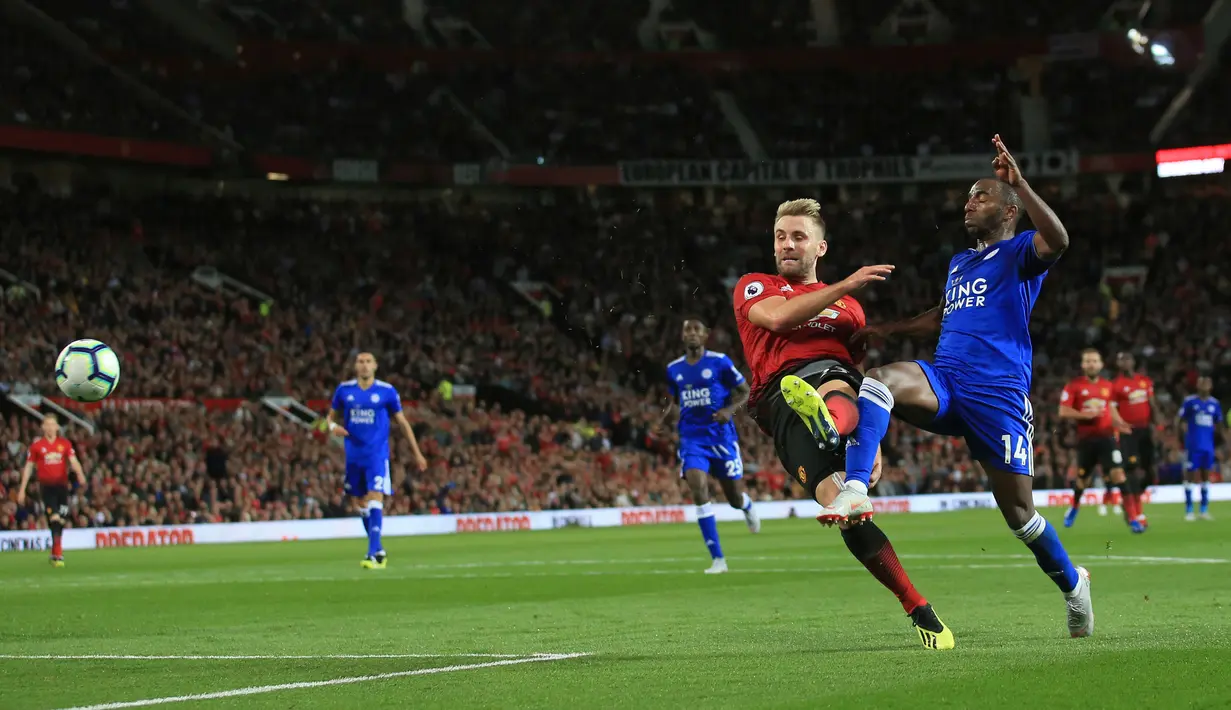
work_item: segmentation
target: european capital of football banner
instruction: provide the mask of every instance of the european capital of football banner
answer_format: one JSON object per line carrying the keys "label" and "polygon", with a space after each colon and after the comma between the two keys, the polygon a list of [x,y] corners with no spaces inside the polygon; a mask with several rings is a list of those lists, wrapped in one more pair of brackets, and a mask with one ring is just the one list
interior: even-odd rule
{"label": "european capital of football banner", "polygon": [[[879,183],[941,182],[955,180],[973,180],[992,176],[992,159],[990,155],[893,156],[813,159],[735,160],[651,160],[621,161],[618,165],[621,184],[631,186],[798,185]],[[1027,151],[1013,154],[1026,177],[1060,177],[1078,174],[1080,156],[1074,151]]]}

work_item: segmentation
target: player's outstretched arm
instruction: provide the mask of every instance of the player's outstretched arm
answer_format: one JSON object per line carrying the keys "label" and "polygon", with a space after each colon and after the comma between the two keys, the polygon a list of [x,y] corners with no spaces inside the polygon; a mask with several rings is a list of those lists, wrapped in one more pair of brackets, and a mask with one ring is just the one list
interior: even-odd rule
{"label": "player's outstretched arm", "polygon": [[892,337],[918,337],[932,334],[940,330],[943,309],[938,306],[922,313],[912,318],[883,324],[864,327],[852,335],[850,342],[853,347],[858,348],[869,341],[886,339]]}
{"label": "player's outstretched arm", "polygon": [[34,462],[28,459],[23,468],[20,483],[18,488],[16,501],[19,506],[24,504],[26,491],[34,466]]}
{"label": "player's outstretched arm", "polygon": [[993,166],[998,178],[1015,189],[1025,210],[1036,230],[1034,245],[1036,254],[1045,261],[1053,260],[1069,247],[1069,236],[1063,224],[1054,212],[1046,203],[1031,187],[1022,175],[1016,162],[1005,146],[999,134],[992,139],[997,155],[993,162]]}
{"label": "player's outstretched arm", "polygon": [[410,424],[403,411],[399,411],[395,413],[395,418],[405,435],[410,445],[417,469],[420,471],[426,470],[427,466],[426,460],[421,451],[418,444],[417,439]]}
{"label": "player's outstretched arm", "polygon": [[1080,421],[1091,421],[1099,416],[1099,412],[1090,412],[1080,411],[1069,406],[1063,404],[1059,406],[1058,414],[1061,419]]}
{"label": "player's outstretched arm", "polygon": [[74,455],[69,458],[69,463],[70,467],[77,479],[79,486],[83,488],[86,486],[86,481],[83,468],[78,458]]}
{"label": "player's outstretched arm", "polygon": [[766,298],[754,304],[748,311],[748,320],[755,325],[775,333],[787,332],[806,323],[843,297],[871,283],[885,280],[895,270],[893,265],[864,266],[846,279],[817,291],[799,295],[789,299],[778,296]]}
{"label": "player's outstretched arm", "polygon": [[343,427],[335,422],[336,419],[342,419],[341,413],[336,410],[331,408],[326,415],[326,427],[329,432],[335,435],[344,437],[349,436],[349,432]]}
{"label": "player's outstretched arm", "polygon": [[715,421],[724,423],[730,421],[738,410],[742,407],[746,405],[750,397],[750,386],[746,381],[734,387],[730,395],[728,404],[724,407],[716,412],[713,417]]}

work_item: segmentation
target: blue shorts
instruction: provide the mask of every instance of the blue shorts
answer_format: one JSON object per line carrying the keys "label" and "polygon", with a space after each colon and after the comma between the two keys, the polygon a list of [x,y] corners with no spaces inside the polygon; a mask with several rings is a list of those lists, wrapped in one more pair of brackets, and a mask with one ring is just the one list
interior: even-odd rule
{"label": "blue shorts", "polygon": [[1214,471],[1216,468],[1216,458],[1214,450],[1201,450],[1187,450],[1186,471]]}
{"label": "blue shorts", "polygon": [[1033,477],[1033,409],[1027,392],[1016,388],[999,387],[971,380],[978,376],[959,375],[951,370],[937,368],[929,362],[916,361],[926,376],[939,404],[937,416],[926,429],[937,434],[963,437],[974,460],[994,465],[997,469]]}
{"label": "blue shorts", "polygon": [[710,476],[731,480],[742,479],[743,465],[738,443],[733,441],[725,444],[711,445],[682,441],[678,455],[681,461],[681,478],[685,471],[694,469],[704,471]]}
{"label": "blue shorts", "polygon": [[392,495],[390,475],[390,463],[388,457],[380,457],[367,460],[347,461],[344,486],[345,495],[356,497],[366,496],[369,492]]}

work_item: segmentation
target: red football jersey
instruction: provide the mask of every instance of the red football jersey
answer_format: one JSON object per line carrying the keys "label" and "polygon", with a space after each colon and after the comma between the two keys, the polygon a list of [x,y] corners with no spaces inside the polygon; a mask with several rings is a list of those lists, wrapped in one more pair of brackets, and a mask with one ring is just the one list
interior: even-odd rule
{"label": "red football jersey", "polygon": [[854,298],[845,296],[804,324],[785,334],[775,333],[755,325],[747,319],[752,306],[765,298],[780,296],[788,299],[824,288],[824,283],[803,284],[793,283],[781,276],[762,273],[744,275],[734,289],[734,307],[736,320],[746,359],[752,372],[750,388],[750,404],[755,404],[766,387],[781,373],[815,360],[830,359],[854,366],[862,357],[862,351],[856,359],[848,345],[851,335],[866,324],[864,310]]}
{"label": "red football jersey", "polygon": [[1145,428],[1150,426],[1152,421],[1152,414],[1150,402],[1154,394],[1154,384],[1150,378],[1141,374],[1121,375],[1112,382],[1113,394],[1113,400],[1116,404],[1121,417],[1128,424],[1134,428]]}
{"label": "red football jersey", "polygon": [[45,438],[41,437],[33,442],[28,453],[28,460],[36,463],[37,478],[40,484],[53,485],[68,485],[68,460],[76,455],[72,445],[65,437],[57,437],[53,443]]}
{"label": "red football jersey", "polygon": [[1060,400],[1061,404],[1083,412],[1094,411],[1101,415],[1091,421],[1077,421],[1077,434],[1079,439],[1110,437],[1115,433],[1113,425],[1110,404],[1112,396],[1112,382],[1102,377],[1092,380],[1083,375],[1070,381],[1062,392]]}

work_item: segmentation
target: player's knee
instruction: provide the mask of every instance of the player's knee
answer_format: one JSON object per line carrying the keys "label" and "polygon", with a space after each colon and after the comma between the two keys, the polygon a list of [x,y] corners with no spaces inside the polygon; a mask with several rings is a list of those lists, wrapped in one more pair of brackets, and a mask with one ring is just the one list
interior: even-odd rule
{"label": "player's knee", "polygon": [[1023,528],[1034,516],[1036,511],[1033,505],[1033,501],[1007,501],[1000,504],[1000,509],[1003,517],[1009,528],[1015,532]]}

